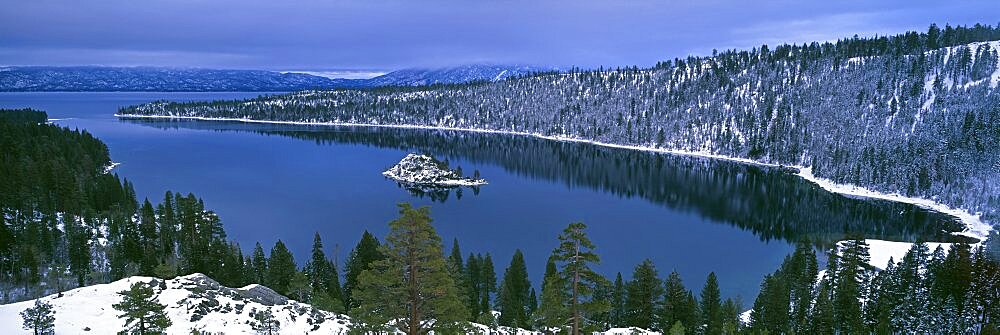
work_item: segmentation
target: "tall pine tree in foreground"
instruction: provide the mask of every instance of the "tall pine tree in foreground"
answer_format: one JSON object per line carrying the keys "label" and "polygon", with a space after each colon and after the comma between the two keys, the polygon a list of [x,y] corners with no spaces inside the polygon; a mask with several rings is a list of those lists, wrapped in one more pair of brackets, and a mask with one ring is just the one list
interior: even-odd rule
{"label": "tall pine tree in foreground", "polygon": [[289,291],[289,286],[293,277],[297,271],[297,267],[293,256],[282,241],[279,239],[271,250],[269,260],[268,258],[266,285],[282,295],[287,295]]}
{"label": "tall pine tree in foreground", "polygon": [[114,304],[113,308],[123,313],[118,317],[125,320],[125,328],[122,333],[135,335],[158,334],[163,334],[167,328],[173,324],[164,311],[165,306],[155,301],[153,289],[146,283],[138,282],[131,285],[130,290],[118,292],[122,298],[121,302]]}
{"label": "tall pine tree in foreground", "polygon": [[569,312],[566,306],[569,300],[565,284],[559,273],[554,257],[550,256],[546,264],[546,268],[543,279],[541,295],[539,305],[535,312],[533,317],[538,328],[551,329],[557,329],[563,332],[567,327],[567,320],[569,320]]}
{"label": "tall pine tree in foreground", "polygon": [[497,301],[498,308],[500,315],[498,319],[498,323],[503,326],[528,329],[531,327],[530,318],[531,309],[530,300],[530,296],[531,284],[528,278],[526,264],[522,253],[519,248],[515,252],[509,265],[504,273],[501,285],[498,292]]}
{"label": "tall pine tree in foreground", "polygon": [[51,304],[44,302],[40,299],[36,299],[33,307],[28,308],[21,312],[20,315],[23,319],[22,328],[31,331],[35,335],[43,335],[54,334],[54,324],[55,318],[53,309]]}
{"label": "tall pine tree in foreground", "polygon": [[607,285],[607,280],[592,269],[591,265],[599,263],[600,258],[594,251],[595,247],[585,233],[586,225],[581,222],[569,224],[559,236],[559,245],[553,252],[553,259],[561,265],[560,276],[563,282],[568,286],[570,295],[568,306],[570,314],[570,326],[571,334],[578,335],[585,332],[584,328],[592,328],[593,325],[588,323],[592,315],[605,311],[608,307],[606,302],[592,299],[597,285]]}
{"label": "tall pine tree in foreground", "polygon": [[701,294],[701,305],[700,310],[702,314],[702,323],[705,328],[703,334],[713,335],[721,334],[722,328],[721,301],[719,288],[717,278],[714,272],[710,272],[707,278]]}
{"label": "tall pine tree in foreground", "polygon": [[358,277],[364,271],[369,269],[371,264],[383,258],[380,249],[380,243],[375,236],[366,230],[363,234],[361,239],[349,255],[345,265],[345,279],[343,287],[344,307],[349,311],[357,306],[353,299],[353,294],[358,285]]}
{"label": "tall pine tree in foreground", "polygon": [[663,287],[659,279],[657,271],[655,267],[650,259],[646,259],[635,268],[631,279],[626,288],[627,293],[625,298],[626,314],[626,325],[632,327],[637,327],[645,329],[652,329],[656,324],[658,305],[662,298],[663,292]]}
{"label": "tall pine tree in foreground", "polygon": [[398,330],[410,335],[423,335],[430,331],[445,334],[457,333],[465,330],[467,314],[445,260],[441,239],[431,224],[430,210],[426,207],[414,208],[409,204],[400,204],[400,217],[389,223],[390,231],[382,248],[384,259],[374,262],[369,270],[362,271],[358,279],[359,285],[353,299],[357,300],[358,306],[350,311],[355,321],[351,330],[356,333],[386,332]]}
{"label": "tall pine tree in foreground", "polygon": [[664,284],[665,290],[661,307],[659,322],[659,329],[669,330],[667,329],[693,330],[698,324],[698,307],[692,292],[685,288],[678,272],[672,271],[668,276]]}
{"label": "tall pine tree in foreground", "polygon": [[322,309],[335,312],[344,312],[344,307],[342,293],[337,269],[334,263],[327,258],[323,250],[323,244],[318,231],[314,236],[310,262],[306,264],[304,273],[309,277],[309,285],[312,291],[310,303],[315,306]]}

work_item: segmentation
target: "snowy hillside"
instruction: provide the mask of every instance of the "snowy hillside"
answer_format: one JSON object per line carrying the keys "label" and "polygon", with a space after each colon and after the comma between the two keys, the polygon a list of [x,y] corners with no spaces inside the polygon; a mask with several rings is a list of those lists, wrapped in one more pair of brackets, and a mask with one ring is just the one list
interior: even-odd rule
{"label": "snowy hillside", "polygon": [[413,86],[439,84],[451,84],[475,81],[499,81],[508,78],[527,75],[548,69],[525,66],[485,65],[468,65],[455,67],[432,69],[405,69],[395,71],[376,77],[364,81],[364,86],[368,87],[389,86]]}
{"label": "snowy hillside", "polygon": [[[131,277],[110,283],[74,289],[63,293],[62,298],[55,295],[40,298],[54,306],[56,322],[55,329],[58,334],[112,334],[121,330],[124,323],[117,317],[120,313],[111,307],[122,298],[116,293],[128,289],[131,284],[137,282],[152,283],[158,302],[167,306],[166,313],[174,324],[168,329],[170,334],[189,334],[192,329],[208,332],[234,334],[253,333],[250,323],[256,312],[270,309],[276,321],[280,322],[282,334],[341,334],[347,331],[348,320],[344,316],[315,309],[308,305],[289,300],[266,287],[254,285],[236,289],[226,288],[204,275],[193,274],[168,280],[145,277]],[[33,305],[33,300],[0,306],[0,334],[31,334],[21,328],[20,312]]]}
{"label": "snowy hillside", "polygon": [[[190,334],[193,329],[208,333],[243,334],[254,334],[251,323],[257,313],[269,310],[280,326],[280,334],[346,334],[350,321],[346,316],[317,309],[308,304],[300,303],[280,295],[269,288],[255,284],[240,288],[229,288],[202,274],[193,274],[168,280],[148,277],[131,277],[110,283],[83,287],[64,292],[62,296],[52,295],[40,299],[52,305],[55,312],[55,330],[57,334],[113,334],[123,329],[124,322],[118,318],[119,312],[111,306],[122,299],[118,292],[125,291],[135,282],[151,283],[157,302],[166,306],[166,313],[173,324],[168,330],[168,334]],[[33,305],[34,299],[0,306],[0,334],[32,334],[21,328],[22,319],[19,313]],[[502,327],[492,330],[481,324],[471,324],[481,332],[504,335],[534,335],[540,333]]]}
{"label": "snowy hillside", "polygon": [[839,184],[856,185],[876,192],[925,199],[967,211],[970,217],[981,214],[985,222],[996,222],[1000,216],[1000,155],[991,144],[1000,141],[1000,134],[993,125],[1000,123],[1000,67],[998,63],[999,40],[921,43],[910,34],[881,39],[847,39],[839,42],[724,52],[712,57],[678,59],[647,69],[632,68],[548,74],[504,81],[449,87],[401,87],[379,90],[312,91],[250,100],[197,103],[158,102],[119,110],[123,116],[159,116],[324,124],[413,126],[502,132],[592,142],[611,146],[671,152],[683,152],[777,165],[809,167],[814,176]]}

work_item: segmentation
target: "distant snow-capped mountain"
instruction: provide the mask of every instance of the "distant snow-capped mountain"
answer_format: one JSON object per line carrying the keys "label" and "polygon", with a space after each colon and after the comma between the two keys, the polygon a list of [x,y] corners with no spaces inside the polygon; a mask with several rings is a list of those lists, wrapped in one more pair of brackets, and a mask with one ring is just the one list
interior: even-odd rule
{"label": "distant snow-capped mountain", "polygon": [[0,91],[69,91],[78,92],[87,91],[110,92],[118,91],[169,92],[218,91],[279,92],[318,89],[365,88],[384,86],[414,86],[432,84],[448,84],[475,81],[495,81],[540,71],[547,69],[523,66],[487,65],[470,65],[456,67],[433,69],[405,69],[366,79],[331,78],[327,75],[302,72],[282,72],[258,70],[231,70],[151,67],[110,67],[88,66],[60,67],[38,66],[16,67],[0,67]]}
{"label": "distant snow-capped mountain", "polygon": [[525,66],[483,65],[468,65],[466,66],[432,69],[407,69],[395,71],[366,80],[364,86],[370,87],[387,86],[412,86],[459,83],[474,81],[499,81],[507,78],[528,75],[533,73],[553,70],[548,68]]}

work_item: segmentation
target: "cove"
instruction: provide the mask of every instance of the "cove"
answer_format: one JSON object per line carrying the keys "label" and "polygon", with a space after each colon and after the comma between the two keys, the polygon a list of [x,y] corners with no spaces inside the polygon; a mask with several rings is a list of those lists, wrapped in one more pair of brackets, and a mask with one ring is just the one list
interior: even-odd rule
{"label": "cove", "polygon": [[[195,193],[221,216],[230,237],[248,251],[259,240],[267,250],[279,238],[287,243],[300,262],[307,257],[314,231],[321,234],[328,249],[342,261],[365,229],[383,237],[400,201],[431,206],[435,226],[450,248],[452,238],[458,238],[465,252],[490,253],[500,274],[517,247],[525,253],[533,285],[539,286],[546,256],[556,244],[556,236],[569,222],[584,221],[603,261],[597,268],[609,278],[619,271],[628,279],[633,266],[650,257],[663,277],[672,270],[680,272],[688,287],[698,291],[710,270],[718,274],[723,296],[742,296],[745,305],[752,303],[763,275],[772,272],[799,241],[824,248],[850,234],[895,241],[945,240],[960,227],[954,218],[911,205],[878,200],[850,198],[826,191],[786,170],[701,158],[643,152],[518,136],[434,130],[280,125],[174,120],[118,120],[111,115],[121,106],[160,100],[208,100],[252,97],[262,93],[2,93],[0,103],[3,108],[28,107],[47,111],[57,124],[89,131],[107,143],[114,161],[123,163],[114,171],[134,183],[139,196],[158,203],[166,190]],[[476,169],[491,183],[478,189],[429,194],[409,191],[379,174],[411,151],[428,153],[470,173]]]}

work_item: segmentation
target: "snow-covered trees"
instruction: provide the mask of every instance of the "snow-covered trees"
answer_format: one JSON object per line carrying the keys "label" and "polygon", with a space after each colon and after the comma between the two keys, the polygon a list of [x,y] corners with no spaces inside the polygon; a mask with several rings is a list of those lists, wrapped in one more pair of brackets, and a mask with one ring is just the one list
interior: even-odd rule
{"label": "snow-covered trees", "polygon": [[706,152],[780,164],[810,166],[818,176],[890,192],[931,198],[991,216],[1000,205],[996,168],[1000,156],[987,148],[1000,138],[991,126],[1000,122],[1000,91],[992,75],[997,72],[999,43],[1000,28],[987,26],[945,28],[953,37],[932,38],[932,32],[868,38],[849,38],[840,41],[725,51],[713,56],[670,60],[650,69],[629,68],[545,74],[490,83],[373,90],[312,91],[238,101],[155,103],[121,109],[123,114],[229,117],[287,121],[398,124],[486,129],[585,139],[615,144]]}
{"label": "snow-covered trees", "polygon": [[942,247],[930,252],[925,243],[916,243],[899,262],[890,261],[886,268],[881,270],[870,267],[867,262],[867,247],[863,240],[844,241],[830,256],[830,266],[816,284],[815,257],[808,247],[800,246],[792,256],[787,258],[779,270],[765,278],[751,314],[749,329],[755,333],[811,333],[815,334],[856,333],[975,333],[997,329],[995,299],[990,295],[977,294],[975,286],[997,287],[988,281],[996,278],[996,262],[979,249],[973,254],[967,244],[952,244],[946,253]]}

